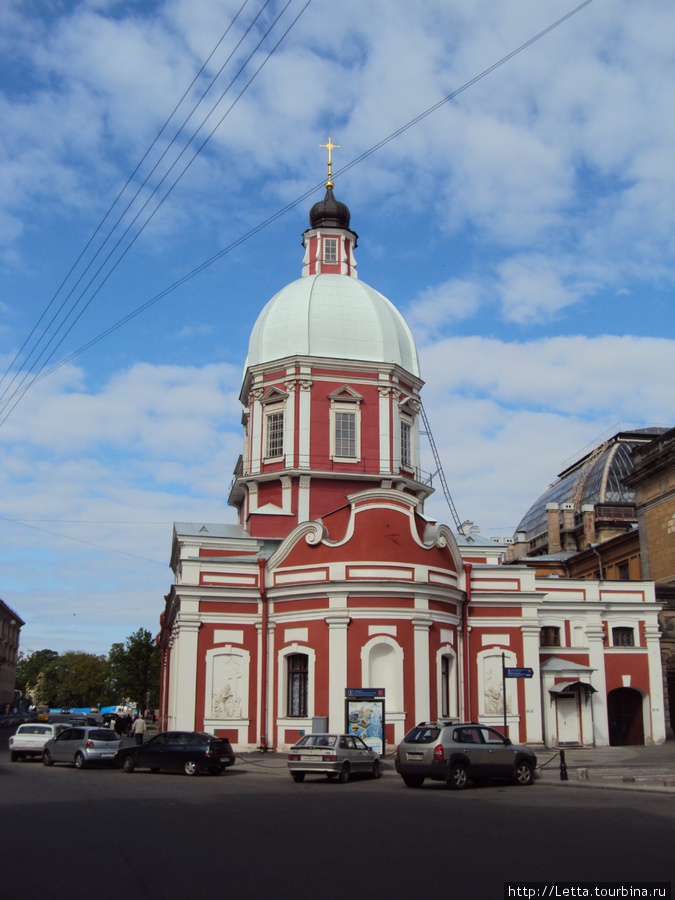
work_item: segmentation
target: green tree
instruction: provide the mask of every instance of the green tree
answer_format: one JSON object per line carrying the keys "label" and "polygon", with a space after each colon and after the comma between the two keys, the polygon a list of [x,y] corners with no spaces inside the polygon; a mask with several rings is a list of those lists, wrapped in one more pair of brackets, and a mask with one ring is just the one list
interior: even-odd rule
{"label": "green tree", "polygon": [[57,662],[59,658],[59,653],[49,649],[45,649],[26,654],[20,652],[17,664],[15,687],[20,691],[22,696],[26,696],[29,690],[34,692],[34,698],[36,702],[52,706],[56,705],[59,681],[57,669]]}
{"label": "green tree", "polygon": [[95,706],[107,700],[106,691],[109,678],[109,663],[105,656],[75,651],[67,651],[59,656],[55,664],[58,675],[57,705],[63,705],[79,707]]}
{"label": "green tree", "polygon": [[110,669],[110,686],[116,693],[118,703],[121,698],[128,698],[137,703],[140,709],[157,708],[159,701],[159,684],[161,657],[160,650],[150,631],[142,628],[127,638],[125,644],[117,643],[112,645],[108,658]]}

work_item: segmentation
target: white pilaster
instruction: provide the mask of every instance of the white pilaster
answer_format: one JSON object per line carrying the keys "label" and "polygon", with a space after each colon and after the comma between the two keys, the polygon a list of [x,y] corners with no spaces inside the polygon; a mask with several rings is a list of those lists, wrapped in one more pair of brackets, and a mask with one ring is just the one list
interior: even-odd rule
{"label": "white pilaster", "polygon": [[346,615],[329,615],[326,619],[329,630],[329,722],[328,727],[330,731],[342,732],[344,728],[344,706],[345,690],[347,686],[347,631],[351,618]]}
{"label": "white pilaster", "polygon": [[379,424],[380,446],[380,471],[383,475],[391,473],[391,423],[390,404],[391,388],[382,384],[378,389],[379,391]]}
{"label": "white pilaster", "polygon": [[664,710],[663,678],[660,645],[660,635],[658,624],[645,626],[645,635],[648,654],[648,661],[650,692],[650,696],[647,704],[651,712],[651,742],[656,743],[664,743],[666,736]]}
{"label": "white pilaster", "polygon": [[174,627],[178,632],[172,664],[175,674],[176,701],[175,708],[174,727],[179,730],[193,731],[196,727],[196,699],[198,636],[200,621],[197,601],[183,602]]}
{"label": "white pilaster", "polygon": [[429,635],[432,622],[428,617],[415,617],[412,621],[414,632],[414,658],[415,680],[415,704],[414,721],[427,721],[431,720],[430,695],[430,682],[431,674],[430,670]]}
{"label": "white pilaster", "polygon": [[524,679],[525,701],[525,741],[532,743],[543,743],[542,701],[541,692],[541,678],[539,664],[539,651],[540,627],[536,619],[531,622],[521,626],[523,646],[523,667],[533,668],[533,678]]}
{"label": "white pilaster", "polygon": [[593,685],[597,691],[589,702],[592,706],[594,736],[595,746],[609,746],[609,738],[607,708],[607,696],[604,655],[604,643],[605,633],[601,622],[597,624],[587,624],[586,631],[589,650],[589,666],[596,670],[593,674],[592,679]]}

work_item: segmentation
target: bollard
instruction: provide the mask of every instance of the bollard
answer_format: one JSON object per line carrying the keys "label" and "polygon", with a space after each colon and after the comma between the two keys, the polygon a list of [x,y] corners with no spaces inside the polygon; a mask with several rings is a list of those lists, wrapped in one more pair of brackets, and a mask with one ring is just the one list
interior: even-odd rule
{"label": "bollard", "polygon": [[565,751],[560,749],[560,781],[567,781],[568,779],[567,767],[565,761]]}

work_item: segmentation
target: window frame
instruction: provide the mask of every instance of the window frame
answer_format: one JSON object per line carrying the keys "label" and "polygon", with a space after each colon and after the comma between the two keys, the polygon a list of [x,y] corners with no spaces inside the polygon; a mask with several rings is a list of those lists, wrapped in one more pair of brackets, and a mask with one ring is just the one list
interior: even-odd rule
{"label": "window frame", "polygon": [[[339,258],[339,238],[335,236],[324,236],[322,242],[322,262],[327,265],[338,265],[340,261]],[[333,255],[334,250],[334,258],[331,258]]]}
{"label": "window frame", "polygon": [[[400,460],[401,468],[410,469],[414,469],[414,429],[412,417],[402,413],[399,418],[399,442]],[[404,434],[407,434],[407,439],[404,441]],[[404,446],[408,450],[404,455]]]}
{"label": "window frame", "polygon": [[[339,399],[331,397],[330,420],[330,459],[335,462],[350,464],[360,463],[361,459],[361,417],[360,398],[347,399],[343,394]],[[347,456],[338,453],[337,430],[337,421],[340,414],[354,415],[354,456]]]}
{"label": "window frame", "polygon": [[[285,404],[276,404],[265,408],[264,413],[263,445],[264,451],[263,458],[265,462],[270,462],[284,459],[285,443],[284,437],[285,423]],[[280,423],[280,427],[273,432],[270,427],[272,420],[279,418]],[[276,450],[278,446],[270,444],[274,435],[275,441],[280,441],[280,453],[272,453],[271,450]]]}
{"label": "window frame", "polygon": [[[562,631],[561,627],[557,625],[545,625],[540,627],[539,642],[539,647],[559,647],[563,646],[561,641]],[[555,640],[548,639],[553,636]]]}
{"label": "window frame", "polygon": [[632,626],[612,626],[611,631],[613,647],[635,647],[635,628]]}
{"label": "window frame", "polygon": [[[286,718],[307,718],[309,707],[309,674],[310,662],[308,654],[296,651],[287,655],[285,659],[286,671]],[[293,668],[293,664],[298,660],[298,668]],[[297,682],[298,688],[297,697],[295,693],[295,686]],[[300,660],[304,660],[304,665],[299,663]]]}

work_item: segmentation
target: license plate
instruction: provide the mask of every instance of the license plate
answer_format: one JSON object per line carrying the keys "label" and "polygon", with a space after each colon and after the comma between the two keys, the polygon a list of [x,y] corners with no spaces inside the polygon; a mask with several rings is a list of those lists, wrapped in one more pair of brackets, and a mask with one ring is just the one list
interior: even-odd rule
{"label": "license plate", "polygon": [[408,752],[407,755],[407,759],[410,760],[422,760],[424,755],[420,752]]}
{"label": "license plate", "polygon": [[109,758],[114,756],[116,754],[114,753],[107,753],[105,752],[101,754],[102,759],[103,758]]}

